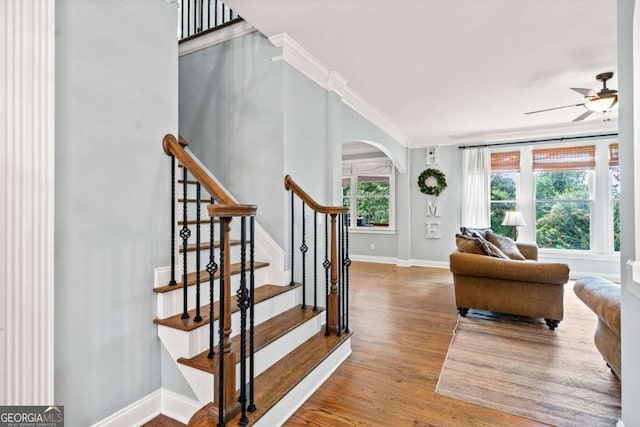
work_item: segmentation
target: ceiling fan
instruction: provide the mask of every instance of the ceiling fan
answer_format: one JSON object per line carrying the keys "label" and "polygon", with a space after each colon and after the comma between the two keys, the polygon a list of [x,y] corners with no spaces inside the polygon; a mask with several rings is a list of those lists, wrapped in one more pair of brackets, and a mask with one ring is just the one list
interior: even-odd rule
{"label": "ceiling fan", "polygon": [[583,120],[593,113],[598,112],[606,113],[617,108],[618,98],[618,91],[607,88],[607,81],[613,77],[613,72],[606,72],[597,75],[596,80],[601,81],[603,85],[602,89],[596,93],[593,89],[575,88],[570,88],[584,96],[585,102],[581,103],[528,112],[524,114],[531,114],[543,112],[565,108],[581,106],[585,107],[587,111],[572,120],[575,122]]}

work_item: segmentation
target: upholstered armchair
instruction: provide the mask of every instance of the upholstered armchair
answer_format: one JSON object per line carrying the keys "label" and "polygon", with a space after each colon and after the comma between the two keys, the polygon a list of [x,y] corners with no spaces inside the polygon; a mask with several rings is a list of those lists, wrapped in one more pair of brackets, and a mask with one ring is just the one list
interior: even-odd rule
{"label": "upholstered armchair", "polygon": [[547,325],[551,330],[555,329],[563,318],[563,305],[564,287],[569,277],[569,268],[566,264],[537,262],[537,247],[533,244],[517,243],[518,249],[526,260],[505,259],[474,253],[467,253],[456,250],[450,254],[450,269],[453,274],[456,305],[460,314],[464,317],[470,308],[545,319]]}
{"label": "upholstered armchair", "polygon": [[617,377],[621,379],[621,326],[620,315],[621,293],[620,285],[598,277],[585,277],[577,280],[574,286],[574,292],[598,317],[594,340],[596,347],[611,370]]}

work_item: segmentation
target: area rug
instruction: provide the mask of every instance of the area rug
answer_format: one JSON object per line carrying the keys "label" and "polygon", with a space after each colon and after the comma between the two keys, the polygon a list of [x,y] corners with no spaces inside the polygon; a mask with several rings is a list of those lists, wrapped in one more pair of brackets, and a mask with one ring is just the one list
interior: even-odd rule
{"label": "area rug", "polygon": [[593,343],[596,317],[573,293],[571,286],[567,285],[565,296],[565,318],[555,331],[548,330],[543,320],[470,310],[466,318],[460,316],[435,390],[439,394],[557,426],[580,427],[615,426],[620,416],[620,383],[607,367]]}

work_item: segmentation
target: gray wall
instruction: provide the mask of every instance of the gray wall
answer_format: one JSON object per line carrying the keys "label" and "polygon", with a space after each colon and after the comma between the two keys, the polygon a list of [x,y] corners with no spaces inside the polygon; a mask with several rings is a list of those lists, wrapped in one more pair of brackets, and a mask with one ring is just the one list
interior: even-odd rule
{"label": "gray wall", "polygon": [[285,196],[283,184],[284,172],[284,119],[283,62],[274,62],[270,59],[280,52],[260,33],[255,32],[182,56],[179,60],[179,122],[180,132],[189,143],[189,147],[194,153],[239,202],[258,205],[257,220],[279,244],[283,243],[282,211],[267,208],[274,205],[280,207]]}
{"label": "gray wall", "polygon": [[[618,72],[619,92],[626,95],[620,98],[619,117],[619,127],[621,182],[625,182],[621,190],[621,228],[624,232],[621,237],[622,319],[622,421],[626,427],[640,426],[640,405],[638,405],[638,396],[640,389],[640,341],[637,330],[640,323],[640,300],[638,296],[638,285],[633,282],[631,270],[626,261],[636,261],[635,244],[635,219],[640,213],[634,211],[634,157],[633,98],[634,87],[633,74],[633,56],[638,54],[638,47],[633,50],[633,32],[634,0],[618,0]],[[636,290],[635,295],[630,290],[633,286]]]}
{"label": "gray wall", "polygon": [[168,184],[169,162],[161,147],[163,134],[177,131],[177,46],[175,36],[177,9],[162,0],[56,0],[56,10],[55,233],[55,403],[65,405],[66,426],[88,426],[158,389],[161,382],[159,341],[153,320],[156,313],[156,302],[152,292],[154,268],[168,264]]}
{"label": "gray wall", "polygon": [[280,49],[275,47],[260,33],[254,32],[183,56],[179,59],[180,81],[180,132],[189,142],[191,149],[234,196],[242,203],[252,203],[258,206],[258,221],[280,246],[287,250],[289,245],[288,216],[290,202],[283,186],[283,178],[287,173],[321,204],[340,204],[340,176],[341,144],[353,140],[375,141],[397,156],[404,155],[405,148],[392,138],[344,103],[337,94],[326,90],[283,61],[272,61],[272,57],[280,55]]}
{"label": "gray wall", "polygon": [[[457,146],[441,146],[439,163],[433,166],[425,166],[425,148],[410,150],[410,161],[411,179],[410,183],[411,227],[411,258],[415,260],[423,260],[448,263],[449,255],[455,248],[455,234],[459,231],[461,216],[461,158],[460,151]],[[440,217],[429,217],[430,221],[440,221],[440,239],[429,239],[425,238],[427,227],[425,223],[427,210],[426,198],[434,198],[420,192],[417,179],[421,172],[430,167],[441,170],[446,175],[447,187],[437,198],[440,204]]]}

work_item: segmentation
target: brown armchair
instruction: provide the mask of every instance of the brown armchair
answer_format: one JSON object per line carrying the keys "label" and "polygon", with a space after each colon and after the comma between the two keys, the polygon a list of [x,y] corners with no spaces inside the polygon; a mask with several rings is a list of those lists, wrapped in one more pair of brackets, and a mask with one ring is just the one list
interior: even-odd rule
{"label": "brown armchair", "polygon": [[550,330],[555,329],[563,318],[563,305],[564,287],[569,277],[569,268],[566,264],[537,262],[537,247],[533,244],[517,243],[518,249],[527,260],[523,261],[498,258],[471,253],[464,253],[457,250],[450,254],[450,269],[453,274],[456,305],[460,314],[464,317],[470,308],[523,316],[544,318]]}
{"label": "brown armchair", "polygon": [[594,338],[595,345],[611,370],[617,377],[621,379],[621,323],[620,318],[621,286],[605,279],[596,277],[584,277],[577,280],[574,286],[574,293],[597,315],[598,320]]}

